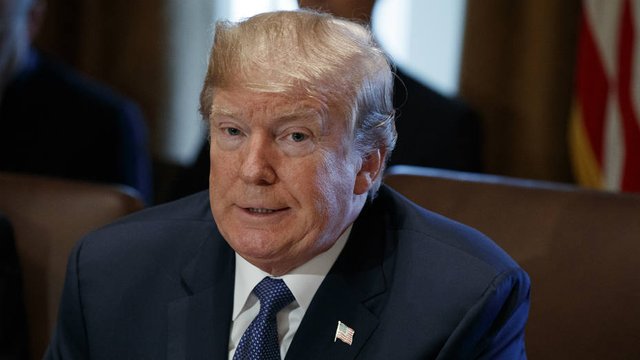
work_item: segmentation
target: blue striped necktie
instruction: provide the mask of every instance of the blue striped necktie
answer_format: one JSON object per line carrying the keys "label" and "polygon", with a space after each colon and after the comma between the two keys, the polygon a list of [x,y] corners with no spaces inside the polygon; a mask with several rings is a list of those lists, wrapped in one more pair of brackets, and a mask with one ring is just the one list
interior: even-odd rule
{"label": "blue striped necktie", "polygon": [[260,309],[258,314],[251,323],[241,338],[234,355],[233,360],[280,360],[280,347],[278,341],[278,337],[276,317],[277,313],[283,308],[292,302],[294,298],[291,292],[282,279],[274,279],[266,276],[261,282],[257,284],[253,291],[260,301]]}

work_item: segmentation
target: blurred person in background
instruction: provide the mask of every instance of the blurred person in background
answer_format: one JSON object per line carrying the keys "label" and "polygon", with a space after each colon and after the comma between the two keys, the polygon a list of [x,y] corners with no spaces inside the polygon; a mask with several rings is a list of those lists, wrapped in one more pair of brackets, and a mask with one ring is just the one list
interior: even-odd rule
{"label": "blurred person in background", "polygon": [[45,0],[0,0],[0,171],[18,172],[104,183],[123,184],[135,189],[147,203],[152,199],[151,161],[147,147],[147,128],[137,105],[104,86],[88,79],[70,68],[51,59],[32,46],[45,12]]}

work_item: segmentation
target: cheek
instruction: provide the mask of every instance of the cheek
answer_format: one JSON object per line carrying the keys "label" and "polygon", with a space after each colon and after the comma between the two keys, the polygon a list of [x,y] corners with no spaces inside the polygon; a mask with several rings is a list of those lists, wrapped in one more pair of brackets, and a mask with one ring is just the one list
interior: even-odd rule
{"label": "cheek", "polygon": [[350,201],[352,197],[355,178],[355,174],[346,158],[337,158],[334,156],[327,156],[322,165],[317,169],[313,180],[313,184],[307,184],[306,189],[314,189],[313,194],[317,204],[323,216],[327,217],[344,210],[344,203]]}
{"label": "cheek", "polygon": [[343,195],[345,191],[352,192],[355,179],[355,168],[354,159],[344,154],[328,153],[330,154],[325,154],[325,158],[324,165],[320,171],[323,173],[322,178],[326,179],[325,185],[331,184],[333,189]]}
{"label": "cheek", "polygon": [[229,177],[233,175],[237,172],[237,168],[236,164],[240,164],[237,160],[237,155],[233,152],[223,151],[218,148],[212,144],[209,159],[210,157],[210,172],[212,177],[215,176],[216,178]]}
{"label": "cheek", "polygon": [[230,154],[226,154],[218,151],[219,152],[214,155],[210,156],[210,168],[209,181],[210,199],[213,206],[224,207],[231,195],[231,191],[235,182],[236,182],[238,171],[235,165],[237,163]]}

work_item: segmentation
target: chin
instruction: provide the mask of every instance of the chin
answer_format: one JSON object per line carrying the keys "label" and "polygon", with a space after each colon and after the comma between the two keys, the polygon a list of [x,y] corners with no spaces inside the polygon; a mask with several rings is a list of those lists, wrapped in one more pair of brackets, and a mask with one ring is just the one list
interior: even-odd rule
{"label": "chin", "polygon": [[[273,258],[277,258],[279,253],[281,253],[280,248],[280,244],[276,244],[272,237],[259,236],[246,234],[241,234],[240,236],[231,236],[231,241],[226,240],[237,253],[246,258],[263,259],[267,260]],[[244,240],[245,239],[251,239],[250,241]],[[234,239],[242,239],[238,241]]]}

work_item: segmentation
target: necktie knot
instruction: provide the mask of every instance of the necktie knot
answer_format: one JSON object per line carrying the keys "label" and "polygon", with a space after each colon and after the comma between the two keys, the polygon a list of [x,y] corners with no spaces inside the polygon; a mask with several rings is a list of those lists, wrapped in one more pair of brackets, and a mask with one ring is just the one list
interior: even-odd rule
{"label": "necktie knot", "polygon": [[258,298],[260,302],[260,310],[241,338],[233,358],[235,360],[280,360],[280,352],[278,340],[276,316],[279,311],[293,301],[294,297],[291,292],[282,279],[275,279],[266,277],[254,287],[253,292]]}
{"label": "necktie knot", "polygon": [[260,301],[260,311],[259,315],[265,316],[269,318],[275,317],[278,312],[294,300],[292,293],[282,279],[276,279],[268,277],[265,277],[261,282],[256,285],[253,291]]}

